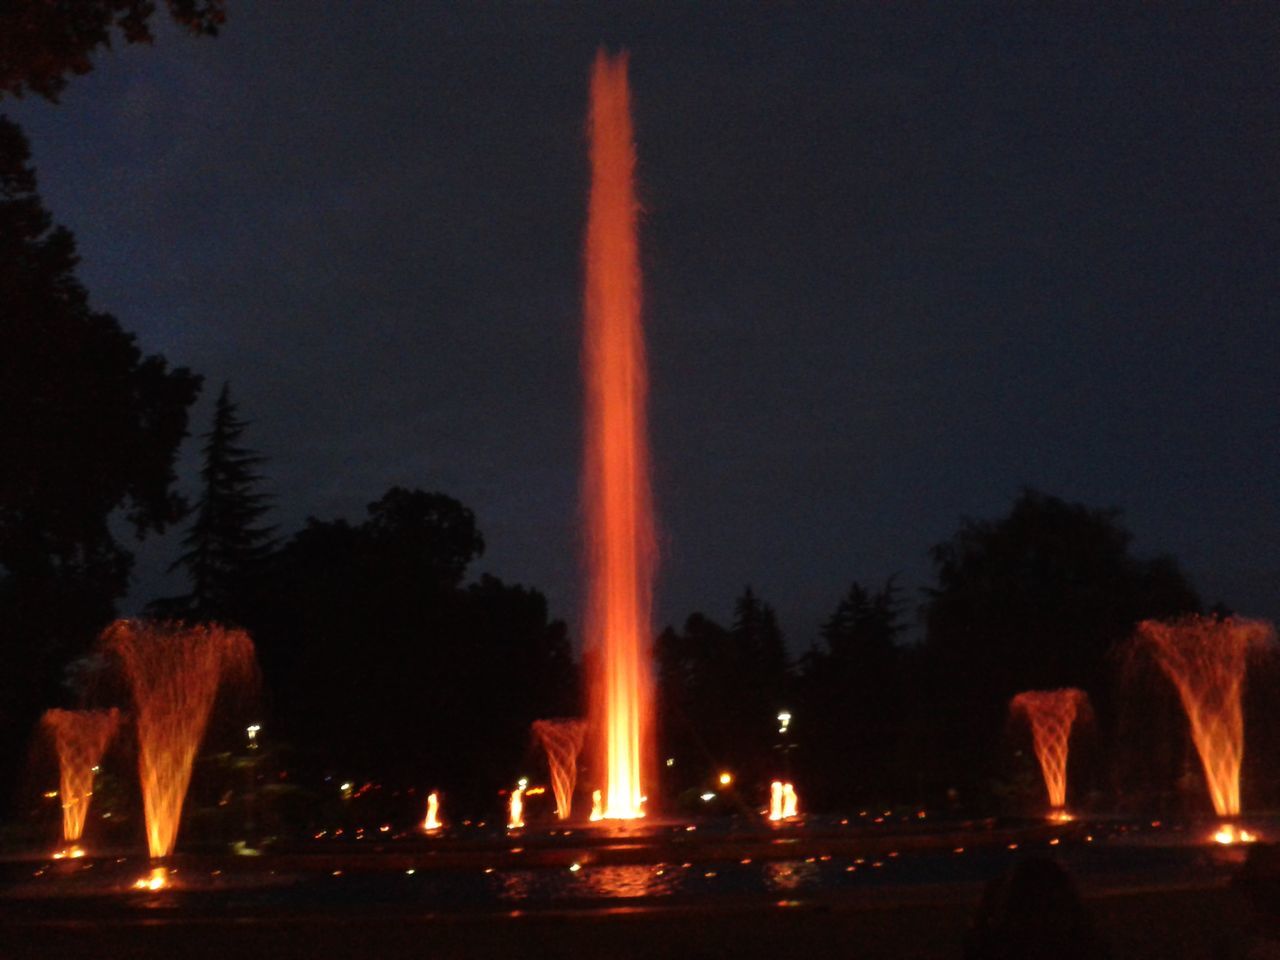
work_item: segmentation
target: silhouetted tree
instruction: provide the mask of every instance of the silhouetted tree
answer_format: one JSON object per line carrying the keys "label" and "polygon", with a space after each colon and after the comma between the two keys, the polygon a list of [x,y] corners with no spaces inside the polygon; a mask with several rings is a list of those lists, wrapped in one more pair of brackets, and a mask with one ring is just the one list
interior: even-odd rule
{"label": "silhouetted tree", "polygon": [[896,761],[900,756],[905,704],[902,650],[897,643],[904,629],[900,591],[892,577],[875,593],[855,581],[821,629],[822,645],[816,645],[802,658],[796,736],[804,743],[798,761],[812,803],[821,806],[878,801],[895,795]]}
{"label": "silhouetted tree", "polygon": [[1021,493],[1007,516],[997,521],[965,521],[954,536],[932,548],[937,580],[924,607],[929,677],[928,701],[936,711],[932,724],[939,771],[946,771],[948,782],[972,784],[991,770],[1009,699],[1020,690],[1075,686],[1087,691],[1105,727],[1111,717],[1113,665],[1108,662],[1109,651],[1129,636],[1137,621],[1199,610],[1200,600],[1172,557],[1136,558],[1129,553],[1131,534],[1121,524],[1119,511],[1093,509],[1030,490]]}
{"label": "silhouetted tree", "polygon": [[461,585],[469,564],[484,548],[472,512],[447,495],[395,488],[370,506],[364,523],[310,520],[269,562],[255,608],[245,618],[256,637],[267,686],[274,698],[276,728],[346,779],[370,775],[403,785],[438,786],[449,792],[453,808],[487,802],[516,776],[529,744],[529,724],[536,718],[577,713],[577,680],[564,623],[550,620],[544,596],[486,575],[470,586]]}
{"label": "silhouetted tree", "polygon": [[[0,7],[0,92],[21,96],[26,89],[55,102],[72,74],[87,74],[92,68],[92,54],[100,47],[109,46],[115,30],[129,43],[149,43],[153,40],[150,24],[156,5],[152,0],[6,0]],[[194,34],[214,35],[225,20],[224,0],[166,0],[173,20]]]}
{"label": "silhouetted tree", "polygon": [[755,791],[774,771],[778,757],[773,749],[777,711],[786,703],[791,681],[783,636],[772,609],[748,587],[735,602],[733,627],[727,629],[697,612],[688,618],[681,633],[668,628],[657,638],[661,753],[677,761],[668,779],[685,788],[695,788],[723,768],[733,771],[743,791]]}
{"label": "silhouetted tree", "polygon": [[256,489],[262,478],[257,471],[264,458],[238,444],[247,424],[239,418],[237,408],[230,398],[229,385],[224,384],[217,400],[212,428],[204,437],[201,495],[195,507],[193,522],[182,542],[185,551],[169,569],[185,568],[190,578],[191,593],[155,605],[166,616],[185,616],[194,620],[238,620],[244,602],[243,593],[273,547],[272,528],[257,525],[269,508],[269,498]]}
{"label": "silhouetted tree", "polygon": [[53,224],[38,195],[26,141],[17,126],[0,117],[0,465],[0,610],[7,666],[0,674],[2,724],[11,737],[25,737],[36,712],[55,701],[60,670],[112,616],[114,601],[126,591],[132,556],[115,538],[113,520],[143,536],[181,518],[184,504],[174,492],[174,459],[201,381],[184,368],[170,369],[163,356],[145,356],[112,316],[90,309],[87,293],[73,273],[77,260],[72,233]]}

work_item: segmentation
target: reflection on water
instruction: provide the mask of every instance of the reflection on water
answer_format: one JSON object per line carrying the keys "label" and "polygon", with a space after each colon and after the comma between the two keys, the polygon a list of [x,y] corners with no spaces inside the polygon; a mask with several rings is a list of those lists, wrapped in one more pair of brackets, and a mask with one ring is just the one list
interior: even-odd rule
{"label": "reflection on water", "polygon": [[619,898],[669,895],[675,892],[674,876],[651,865],[618,865],[584,869],[578,876],[578,887],[583,894],[600,897]]}
{"label": "reflection on water", "polygon": [[577,870],[520,870],[502,871],[493,875],[498,896],[504,900],[589,898],[604,899],[669,896],[679,892],[679,874],[654,865],[615,865],[594,867],[584,866]]}
{"label": "reflection on water", "polygon": [[796,860],[769,862],[764,866],[764,880],[768,889],[774,891],[793,891],[806,887],[817,886],[820,879],[818,864]]}
{"label": "reflection on water", "polygon": [[529,870],[522,870],[518,871],[504,871],[497,875],[499,883],[499,896],[505,900],[521,900],[529,898],[534,892],[536,886],[537,872]]}

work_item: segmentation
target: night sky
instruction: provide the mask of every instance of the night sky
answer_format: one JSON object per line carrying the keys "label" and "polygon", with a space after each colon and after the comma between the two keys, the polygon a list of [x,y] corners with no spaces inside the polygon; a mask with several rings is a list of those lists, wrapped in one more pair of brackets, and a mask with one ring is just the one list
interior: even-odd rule
{"label": "night sky", "polygon": [[[589,64],[598,43],[630,49],[641,183],[653,449],[662,557],[657,621],[678,623],[695,608],[727,620],[733,598],[748,582],[776,607],[794,650],[803,649],[854,577],[875,585],[897,571],[913,602],[931,576],[926,551],[967,517],[1000,517],[1024,484],[1091,506],[1123,508],[1139,554],[1174,553],[1203,594],[1248,614],[1280,618],[1280,189],[1280,5],[1096,4],[470,3],[232,1],[222,37],[196,40],[164,27],[153,48],[117,47],[71,84],[60,107],[29,99],[5,107],[29,132],[46,204],[77,235],[90,296],[153,350],[208,377],[192,428],[206,430],[219,383],[229,378],[271,480],[282,534],[309,516],[363,518],[364,506],[394,484],[446,491],[474,509],[489,547],[478,568],[546,591],[554,614],[577,622],[581,244],[587,181],[585,118]],[[172,537],[141,546],[132,606],[183,585],[162,575],[178,549]],[[193,495],[197,442],[184,453],[184,488]]]}

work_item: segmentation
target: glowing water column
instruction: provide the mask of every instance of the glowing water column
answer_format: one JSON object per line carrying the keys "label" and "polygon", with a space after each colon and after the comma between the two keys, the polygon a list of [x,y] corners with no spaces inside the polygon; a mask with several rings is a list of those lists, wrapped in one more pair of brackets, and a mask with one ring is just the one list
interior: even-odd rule
{"label": "glowing water column", "polygon": [[[211,624],[191,625],[120,620],[102,634],[103,649],[118,660],[132,695],[138,742],[138,764],[149,853],[152,858],[168,857],[173,851],[195,755],[203,738],[219,688],[225,680],[250,681],[256,674],[253,645],[247,633]],[[141,883],[153,889],[164,884],[163,867],[156,867],[151,879]]]}
{"label": "glowing water column", "polygon": [[440,818],[440,800],[438,791],[432,790],[428,796],[426,813],[422,828],[424,832],[431,833],[439,831],[442,825]]}
{"label": "glowing water column", "polygon": [[[1190,723],[1193,741],[1201,760],[1209,792],[1218,817],[1233,818],[1240,814],[1240,773],[1244,750],[1243,696],[1249,658],[1275,649],[1275,629],[1267,622],[1242,618],[1190,616],[1170,622],[1144,621],[1138,625],[1134,649],[1147,650],[1160,669],[1176,688]],[[1235,827],[1228,824],[1214,837],[1222,843],[1237,839]]]}
{"label": "glowing water column", "polygon": [[42,716],[41,725],[53,742],[59,763],[60,779],[59,795],[63,814],[63,838],[68,847],[56,854],[54,858],[83,856],[83,852],[77,845],[82,835],[92,795],[95,776],[100,761],[121,720],[120,711],[113,709],[101,711],[50,709]]}
{"label": "glowing water column", "polygon": [[633,187],[635,161],[625,54],[612,58],[602,50],[596,57],[591,79],[590,146],[592,176],[585,253],[585,311],[583,356],[585,385],[585,446],[583,490],[587,548],[586,635],[592,645],[591,718],[603,780],[605,820],[643,817],[644,788],[642,779],[649,762],[653,704],[650,627],[651,585],[656,560],[649,478],[646,417],[647,372],[641,324],[641,285],[637,240],[637,204]]}
{"label": "glowing water column", "polygon": [[1078,719],[1088,716],[1089,702],[1086,692],[1075,688],[1025,691],[1016,695],[1009,704],[1012,713],[1025,715],[1031,730],[1035,754],[1040,765],[1050,804],[1052,819],[1067,820],[1071,816],[1066,812],[1067,762],[1072,728]]}

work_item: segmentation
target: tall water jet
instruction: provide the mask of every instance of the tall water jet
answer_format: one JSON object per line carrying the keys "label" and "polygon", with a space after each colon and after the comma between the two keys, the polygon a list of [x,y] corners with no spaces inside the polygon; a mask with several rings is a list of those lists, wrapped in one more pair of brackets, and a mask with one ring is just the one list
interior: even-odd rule
{"label": "tall water jet", "polygon": [[40,725],[53,743],[59,766],[59,797],[62,811],[64,850],[54,857],[83,855],[77,845],[82,836],[92,795],[95,776],[100,760],[119,726],[121,718],[119,711],[113,708],[108,710],[75,710],[49,709],[42,717]]}
{"label": "tall water jet", "polygon": [[577,760],[584,742],[586,731],[586,724],[578,718],[540,720],[533,722],[532,731],[546,752],[556,806],[557,816],[560,820],[567,820],[571,814],[572,800],[577,778]]}
{"label": "tall water jet", "polygon": [[637,238],[637,205],[633,184],[635,163],[626,54],[612,57],[600,50],[591,76],[590,151],[592,177],[586,235],[584,312],[585,444],[583,495],[585,512],[588,580],[584,630],[592,647],[591,722],[604,789],[604,819],[630,819],[644,816],[644,777],[649,765],[653,704],[650,627],[651,585],[656,559],[649,477],[646,417],[647,371],[641,324],[641,285]]}
{"label": "tall water jet", "polygon": [[1052,819],[1066,819],[1067,760],[1072,729],[1078,719],[1083,719],[1089,712],[1089,701],[1086,692],[1075,688],[1025,691],[1016,695],[1010,702],[1011,714],[1025,716],[1030,727],[1035,754],[1039,763],[1048,795]]}
{"label": "tall water jet", "polygon": [[149,853],[152,858],[167,857],[173,850],[196,751],[203,737],[218,690],[224,679],[252,679],[255,669],[253,645],[247,633],[211,624],[189,626],[173,622],[150,622],[121,620],[110,626],[102,635],[103,650],[119,660],[133,700],[138,742],[138,764]]}
{"label": "tall water jet", "polygon": [[[1233,818],[1240,814],[1240,773],[1244,749],[1243,696],[1249,657],[1275,648],[1275,629],[1267,622],[1240,618],[1193,615],[1166,622],[1150,620],[1139,623],[1134,641],[1134,649],[1148,652],[1163,673],[1175,686],[1190,723],[1192,738],[1201,761],[1213,806],[1218,817]],[[1230,835],[1224,842],[1234,837],[1234,827],[1223,827]],[[1214,838],[1224,840],[1222,833]]]}

